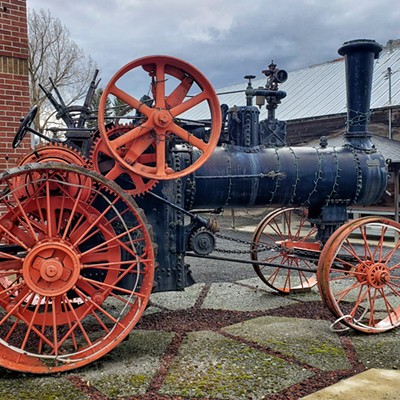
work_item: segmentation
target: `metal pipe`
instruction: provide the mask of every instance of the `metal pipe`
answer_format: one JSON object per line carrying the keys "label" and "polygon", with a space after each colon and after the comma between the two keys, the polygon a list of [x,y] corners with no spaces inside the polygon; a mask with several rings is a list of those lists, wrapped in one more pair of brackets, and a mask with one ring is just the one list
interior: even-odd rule
{"label": "metal pipe", "polygon": [[340,55],[345,56],[347,99],[347,131],[345,135],[348,144],[358,149],[372,150],[374,147],[371,140],[371,135],[368,131],[368,126],[369,120],[372,82],[374,59],[377,59],[382,48],[382,46],[373,40],[362,39],[345,42],[338,52]]}

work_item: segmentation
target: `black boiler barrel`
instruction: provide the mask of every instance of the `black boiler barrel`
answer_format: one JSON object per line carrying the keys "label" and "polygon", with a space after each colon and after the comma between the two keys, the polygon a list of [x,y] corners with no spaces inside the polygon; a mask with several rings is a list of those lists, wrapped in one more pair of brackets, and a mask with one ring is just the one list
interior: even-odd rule
{"label": "black boiler barrel", "polygon": [[344,202],[348,205],[354,204],[365,205],[376,203],[382,196],[386,187],[387,175],[386,163],[381,154],[377,152],[356,151],[352,146],[318,148],[314,147],[292,147],[260,149],[255,152],[247,152],[228,146],[216,149],[206,164],[194,173],[195,186],[191,196],[191,208],[230,207],[246,207],[276,205],[304,205],[309,206],[322,205],[332,201]]}

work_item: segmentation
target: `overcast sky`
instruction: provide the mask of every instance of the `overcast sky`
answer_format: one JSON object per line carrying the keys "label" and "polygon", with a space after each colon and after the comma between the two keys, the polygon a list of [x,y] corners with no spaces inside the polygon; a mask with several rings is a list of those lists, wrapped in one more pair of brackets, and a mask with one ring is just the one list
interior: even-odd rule
{"label": "overcast sky", "polygon": [[344,41],[361,38],[374,39],[385,46],[389,39],[400,39],[400,9],[398,0],[282,0],[278,1],[256,0],[53,0],[27,0],[28,9],[47,9],[67,27],[73,40],[96,62],[101,72],[102,86],[106,85],[116,71],[131,60],[147,55],[164,54],[181,58],[195,66],[206,75],[216,89],[243,81],[243,75],[252,74],[262,77],[261,71],[273,60],[280,67],[289,71],[338,58],[337,50]]}

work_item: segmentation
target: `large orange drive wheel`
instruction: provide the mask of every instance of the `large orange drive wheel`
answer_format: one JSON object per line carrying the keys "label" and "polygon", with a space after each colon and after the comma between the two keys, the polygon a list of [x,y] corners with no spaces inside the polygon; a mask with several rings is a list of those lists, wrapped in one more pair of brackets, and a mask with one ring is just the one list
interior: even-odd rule
{"label": "large orange drive wheel", "polygon": [[324,302],[337,319],[336,323],[342,323],[353,329],[368,333],[378,333],[390,330],[400,325],[400,265],[398,257],[400,243],[399,239],[400,231],[400,224],[390,219],[377,217],[367,217],[349,222],[338,229],[329,239],[322,250],[318,268],[318,283],[320,292]]}
{"label": "large orange drive wheel", "polygon": [[[165,56],[149,56],[138,59],[127,64],[116,73],[106,87],[100,100],[98,116],[100,134],[110,153],[117,162],[124,168],[146,178],[162,180],[179,178],[193,172],[206,162],[211,155],[217,144],[221,129],[221,112],[217,96],[212,86],[202,73],[191,65],[179,59]],[[129,105],[142,119],[135,127],[122,135],[112,140],[106,130],[107,106],[110,102],[114,104],[119,101]],[[204,107],[208,108],[211,127],[206,137],[198,137],[181,127],[176,119],[188,111],[197,107]],[[168,164],[168,153],[170,149],[170,142],[175,136],[179,141],[194,146],[202,153],[194,162],[183,170],[175,171],[172,166]],[[152,98],[142,101],[130,93],[132,89],[127,83],[134,70],[144,70],[150,77],[150,86]],[[148,165],[140,161],[140,157],[150,146],[154,147],[156,156],[153,165]]]}
{"label": "large orange drive wheel", "polygon": [[[144,215],[129,195],[125,194],[119,187],[96,173],[77,166],[54,163],[30,164],[9,170],[0,175],[0,183],[8,189],[3,191],[0,198],[2,213],[0,219],[0,366],[19,371],[38,373],[51,373],[69,370],[83,366],[105,355],[125,338],[138,321],[146,307],[153,286],[154,262],[153,244]],[[23,177],[29,196],[21,197],[23,191],[13,188],[16,177]],[[78,176],[81,183],[76,192],[69,190],[70,183]],[[88,201],[87,191],[91,193]]]}
{"label": "large orange drive wheel", "polygon": [[265,284],[283,294],[309,289],[317,284],[314,271],[316,266],[310,259],[315,254],[318,258],[320,245],[316,240],[317,228],[307,221],[307,209],[291,207],[274,210],[261,221],[254,232],[251,248],[251,259],[281,266],[268,266],[256,264],[252,265],[256,273]]}

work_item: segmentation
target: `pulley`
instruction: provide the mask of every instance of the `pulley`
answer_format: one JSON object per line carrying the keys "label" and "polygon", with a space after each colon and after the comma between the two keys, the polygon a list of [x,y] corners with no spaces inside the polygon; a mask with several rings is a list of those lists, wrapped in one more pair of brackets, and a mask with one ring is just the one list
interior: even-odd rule
{"label": "pulley", "polygon": [[[205,163],[212,153],[218,142],[221,129],[221,111],[217,96],[212,86],[205,76],[193,66],[179,59],[165,56],[149,56],[132,61],[119,70],[113,77],[104,90],[100,101],[98,115],[99,128],[101,137],[108,150],[109,155],[126,170],[149,179],[166,180],[179,178],[192,173]],[[106,107],[109,101],[121,101],[131,107],[141,118],[140,122],[131,129],[117,137],[111,137],[106,129]],[[209,111],[211,123],[209,135],[205,138],[198,137],[179,124],[178,118],[188,111],[197,107],[206,107]],[[174,138],[198,149],[201,154],[194,162],[182,170],[175,170],[170,162],[171,144]],[[139,80],[144,71],[150,78],[150,85],[153,102],[141,102],[141,96],[131,95],[131,86],[124,86],[133,79]],[[154,148],[155,159],[150,165],[141,160],[141,156],[147,152],[150,147]]]}
{"label": "pulley", "polygon": [[190,236],[189,241],[189,246],[191,250],[200,255],[207,255],[211,253],[215,248],[215,238],[212,232],[204,228],[196,229]]}

